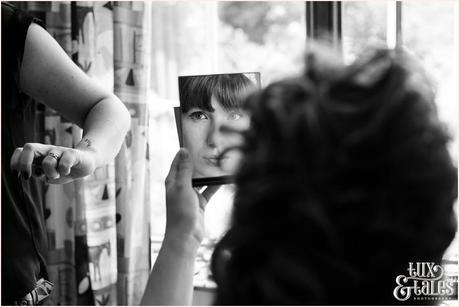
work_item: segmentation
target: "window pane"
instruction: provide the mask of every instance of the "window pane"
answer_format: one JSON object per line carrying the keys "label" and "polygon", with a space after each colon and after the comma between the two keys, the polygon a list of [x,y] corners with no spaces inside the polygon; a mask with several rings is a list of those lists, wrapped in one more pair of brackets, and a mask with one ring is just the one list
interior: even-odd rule
{"label": "window pane", "polygon": [[366,47],[373,45],[386,45],[387,21],[387,3],[383,1],[342,1],[342,35],[343,53],[344,61],[347,63],[352,62],[359,53]]}
{"label": "window pane", "polygon": [[[457,58],[458,54],[457,45],[457,5],[456,1],[439,1],[437,2],[403,2],[402,9],[402,33],[403,45],[418,57],[431,78],[437,91],[437,104],[440,118],[448,124],[449,131],[456,137],[457,131],[457,113],[458,90],[457,69],[458,65]],[[455,157],[457,157],[457,136],[455,142],[451,148]]]}
{"label": "window pane", "polygon": [[[403,2],[402,9],[402,37],[404,46],[411,51],[419,58],[432,80],[437,91],[436,100],[439,116],[447,125],[450,132],[453,137],[453,141],[450,148],[455,161],[457,161],[457,155],[458,137],[457,133],[458,99],[458,50],[457,39],[458,5],[456,1],[439,1],[435,2]],[[457,233],[456,237],[444,255],[443,259],[452,262],[453,272],[457,273],[458,249],[459,243]],[[456,202],[455,208],[456,216],[458,208]]]}
{"label": "window pane", "polygon": [[[164,180],[178,147],[173,107],[179,105],[178,97],[178,75],[189,75],[257,71],[261,73],[261,82],[264,86],[272,81],[301,71],[306,40],[305,17],[305,2],[195,2],[178,1],[174,2],[152,2],[152,28],[150,102],[150,123],[149,136],[151,172],[152,256],[153,263],[159,250],[165,226]],[[232,207],[233,188],[229,185],[216,194],[206,208],[206,221],[207,235],[198,253],[195,278],[195,286],[209,288],[215,287],[210,277],[209,262],[214,244],[226,230]]]}
{"label": "window pane", "polygon": [[301,71],[305,46],[306,31],[305,24],[305,2],[219,2],[219,15],[220,19],[219,30],[219,52],[218,69],[225,72],[252,71],[261,71],[261,82],[265,85],[272,81]]}
{"label": "window pane", "polygon": [[219,73],[260,71],[262,84],[267,84],[272,81],[301,71],[306,38],[305,21],[305,2],[192,2],[180,1],[178,2],[153,2],[152,27],[151,89],[165,98],[176,99],[178,95],[176,79],[178,75],[193,75]]}
{"label": "window pane", "polygon": [[[446,1],[401,1],[402,11],[401,35],[403,47],[413,53],[419,60],[434,84],[436,91],[436,103],[440,119],[445,123],[454,140],[450,145],[453,161],[457,161],[458,137],[457,133],[458,97],[458,48],[457,32],[458,22],[458,2],[451,0]],[[395,1],[367,2],[342,2],[342,19],[343,51],[345,62],[350,64],[364,47],[375,43],[386,45],[388,34],[395,35]],[[459,242],[457,236],[444,255],[444,259],[453,262],[455,267],[454,271],[457,272],[458,249]],[[456,202],[455,208],[456,214],[458,209]]]}

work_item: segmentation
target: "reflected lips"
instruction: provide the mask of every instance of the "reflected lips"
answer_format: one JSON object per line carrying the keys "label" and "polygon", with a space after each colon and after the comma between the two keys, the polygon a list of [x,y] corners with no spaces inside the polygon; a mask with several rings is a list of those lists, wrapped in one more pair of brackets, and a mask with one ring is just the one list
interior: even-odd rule
{"label": "reflected lips", "polygon": [[221,161],[227,159],[227,157],[226,156],[219,158],[218,156],[214,156],[215,155],[211,156],[204,156],[203,158],[206,162],[212,166],[217,167],[218,167]]}

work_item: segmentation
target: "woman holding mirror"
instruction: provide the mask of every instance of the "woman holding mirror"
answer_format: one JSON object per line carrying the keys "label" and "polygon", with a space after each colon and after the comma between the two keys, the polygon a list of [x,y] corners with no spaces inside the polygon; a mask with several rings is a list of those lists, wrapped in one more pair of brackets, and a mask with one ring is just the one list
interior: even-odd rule
{"label": "woman holding mirror", "polygon": [[[457,197],[457,170],[447,149],[449,137],[438,119],[429,82],[414,64],[411,58],[401,51],[381,49],[362,57],[350,67],[322,57],[322,50],[308,54],[306,70],[303,76],[274,83],[247,99],[252,121],[241,145],[243,158],[236,175],[236,194],[231,227],[214,251],[212,271],[218,286],[215,304],[220,305],[363,305],[436,304],[436,300],[400,301],[394,297],[397,276],[407,274],[408,262],[419,261],[440,264],[443,254],[456,233],[456,222],[453,207]],[[203,235],[202,217],[207,200],[191,188],[193,165],[187,150],[181,149],[174,160],[166,182],[167,198],[167,223],[165,239],[147,285],[142,304],[155,305],[186,305],[192,302],[192,282],[194,257]]]}

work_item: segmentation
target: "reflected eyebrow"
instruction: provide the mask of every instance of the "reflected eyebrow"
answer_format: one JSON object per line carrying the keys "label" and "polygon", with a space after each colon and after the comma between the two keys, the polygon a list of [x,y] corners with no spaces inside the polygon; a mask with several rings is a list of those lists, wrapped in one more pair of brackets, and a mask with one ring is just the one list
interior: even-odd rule
{"label": "reflected eyebrow", "polygon": [[232,107],[230,108],[222,108],[227,112],[232,112],[237,111],[242,113],[244,112],[243,108],[239,107]]}
{"label": "reflected eyebrow", "polygon": [[213,111],[207,110],[197,107],[192,107],[188,110],[189,111],[185,113],[187,113],[199,111],[203,112],[214,113],[215,111],[215,110]]}

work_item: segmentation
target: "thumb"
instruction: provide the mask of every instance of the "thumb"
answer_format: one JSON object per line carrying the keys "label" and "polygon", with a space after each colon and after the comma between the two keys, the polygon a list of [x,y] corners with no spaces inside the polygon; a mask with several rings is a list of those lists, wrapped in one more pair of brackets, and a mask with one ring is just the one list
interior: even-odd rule
{"label": "thumb", "polygon": [[186,186],[184,185],[188,184],[191,186],[192,175],[193,171],[193,165],[188,150],[184,148],[181,148],[179,152],[179,160],[177,172],[176,177],[176,182],[177,182],[181,185]]}

